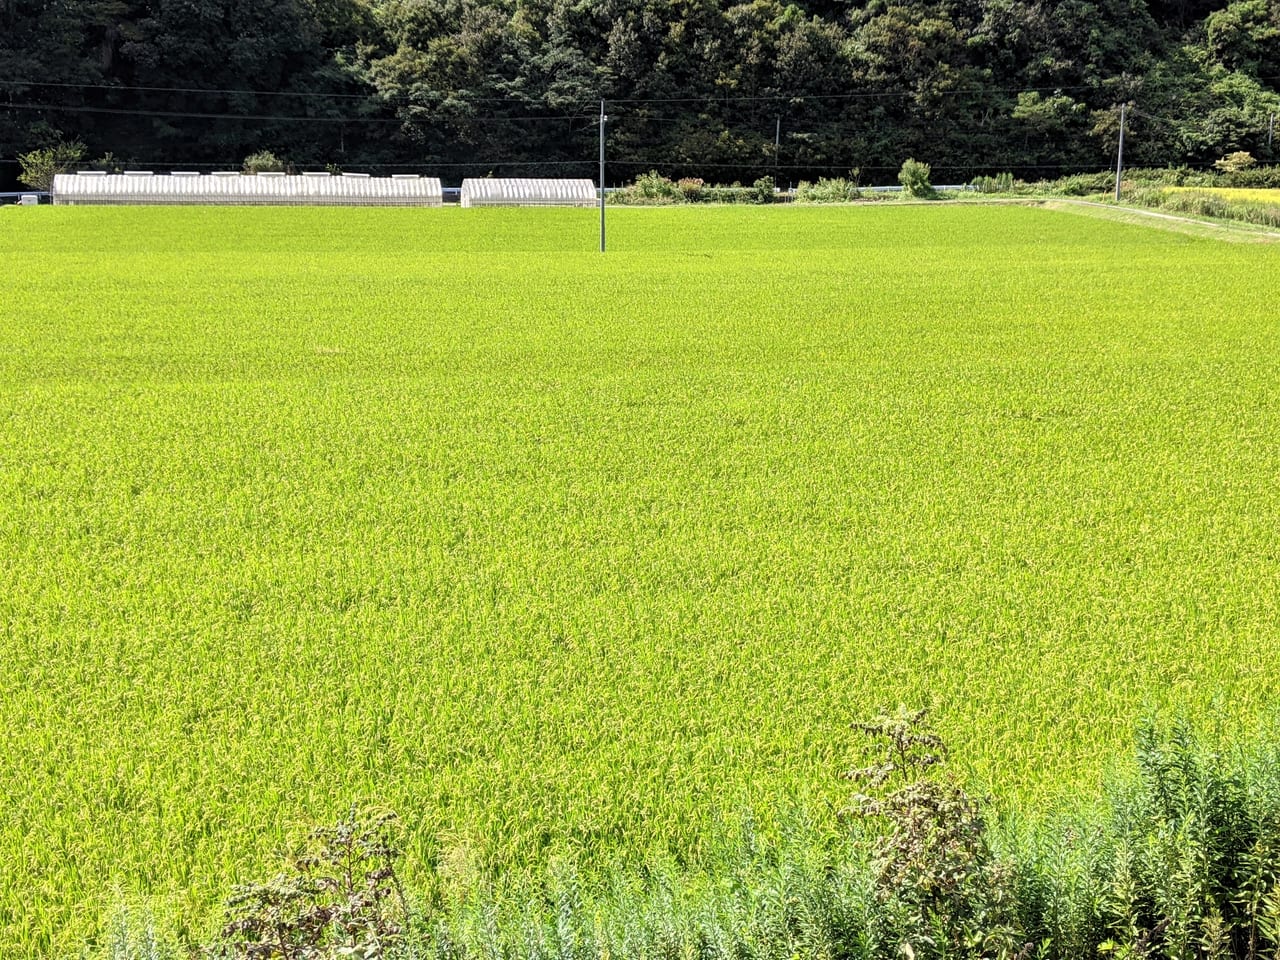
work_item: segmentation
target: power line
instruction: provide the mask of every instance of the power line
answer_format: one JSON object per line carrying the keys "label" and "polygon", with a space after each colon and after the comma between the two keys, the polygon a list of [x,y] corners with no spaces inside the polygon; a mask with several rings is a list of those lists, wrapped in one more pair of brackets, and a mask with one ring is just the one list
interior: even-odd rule
{"label": "power line", "polygon": [[[595,166],[599,161],[576,159],[512,160],[506,159],[482,159],[467,161],[361,162],[350,164],[351,169],[377,169],[536,166]],[[752,169],[772,167],[772,161],[768,157],[756,162],[708,162],[687,158],[609,157],[609,163],[628,165],[650,165],[660,167],[689,166]],[[1080,164],[1064,163],[1047,164],[1007,161],[992,163],[952,162],[934,162],[934,168],[951,170],[980,170],[1013,167],[1018,169],[1079,170]],[[146,159],[129,158],[129,163],[140,168],[181,168],[186,167],[217,168],[239,167],[244,159],[186,160]],[[864,171],[897,171],[901,165],[883,165],[824,163],[780,165],[780,169],[819,169],[848,170],[855,166]],[[324,166],[333,162],[332,157],[323,159],[309,158],[288,158],[294,167]],[[19,164],[17,158],[0,158],[0,164]],[[1212,169],[1211,165],[1205,164],[1202,169]]]}
{"label": "power line", "polygon": [[[385,96],[374,90],[364,93],[218,88],[89,83],[16,79],[0,80],[0,87],[21,88],[26,87],[56,89],[116,92],[197,94],[228,96],[280,97],[310,100],[330,100],[365,101],[383,105],[419,105],[426,99],[444,100],[448,97],[421,98],[405,95]],[[833,94],[787,93],[749,95],[709,94],[693,96],[605,98],[610,105],[676,104],[783,103],[829,102],[912,98],[920,95],[920,91],[894,90],[890,91],[861,91]],[[1107,80],[1092,84],[989,87],[977,86],[928,91],[929,97],[948,97],[986,94],[1104,92]],[[525,107],[545,104],[507,97],[466,97],[464,103],[498,103]],[[574,109],[587,113],[599,99],[598,95],[586,100],[569,101]],[[1251,77],[1256,83],[1280,80],[1279,75]],[[359,118],[350,122],[366,122],[369,118]],[[293,117],[276,118],[269,119],[297,119]],[[384,122],[398,122],[388,118]],[[205,114],[192,115],[203,118]]]}
{"label": "power line", "polygon": [[[841,101],[846,100],[900,98],[910,98],[918,95],[918,91],[862,91],[842,94],[790,94],[733,96],[713,94],[697,97],[618,98],[609,100],[609,104],[684,103],[767,102]],[[990,87],[977,87],[930,91],[929,96],[946,96],[991,93],[1060,92],[1094,90],[1099,88],[1089,85],[1028,87],[1024,86],[1006,88]]]}
{"label": "power line", "polygon": [[[270,96],[306,99],[333,99],[376,100],[383,103],[417,103],[422,101],[406,95],[383,96],[374,90],[366,94],[221,88],[174,87],[139,85],[79,83],[29,80],[0,80],[0,86],[88,90],[115,92],[143,92],[251,96]],[[843,94],[805,94],[735,95],[710,94],[688,97],[606,98],[609,104],[643,103],[790,101],[909,97],[917,95],[911,91],[862,91]],[[1069,85],[1065,86],[1012,87],[1004,88],[975,87],[933,91],[934,95],[977,93],[1046,92],[1063,92],[1098,89],[1090,85]],[[468,97],[465,102],[513,102],[513,97]],[[584,106],[592,101],[573,101]],[[534,101],[516,101],[530,104]]]}
{"label": "power line", "polygon": [[[428,116],[384,117],[333,116],[232,113],[228,112],[151,110],[83,105],[70,105],[28,102],[0,102],[0,109],[27,110],[32,111],[45,110],[78,113],[186,119],[211,119],[272,122],[351,123],[400,124],[430,122],[448,124],[559,122],[594,119],[586,113],[526,116],[478,116],[433,114]],[[663,123],[676,124],[695,123],[705,119],[697,116],[678,117],[620,114],[614,119],[646,123]],[[1160,117],[1132,107],[1131,115],[1171,125],[1196,121]],[[639,103],[635,100],[622,102]]]}
{"label": "power line", "polygon": [[246,114],[188,111],[170,111],[37,103],[6,103],[0,104],[0,109],[29,110],[46,110],[64,112],[187,119],[213,119],[267,122],[356,123],[403,124],[417,122],[455,123],[497,123],[560,122],[587,119],[581,114],[571,114],[524,117],[477,117],[455,116],[405,117],[400,118],[372,117]]}
{"label": "power line", "polygon": [[[726,96],[714,94],[696,97],[617,98],[608,100],[609,104],[692,103],[808,101],[832,101],[881,98],[905,98],[919,96],[919,91],[863,91],[841,94],[790,94],[739,96]],[[1107,81],[1092,85],[1073,85],[955,88],[948,90],[932,90],[927,93],[931,97],[997,93],[1059,93],[1089,91],[1106,92],[1102,85]],[[1250,78],[1258,82],[1280,80],[1279,76],[1274,76]]]}
{"label": "power line", "polygon": [[[222,88],[173,87],[117,84],[103,84],[21,80],[0,80],[0,87],[30,87],[60,89],[89,90],[112,92],[141,92],[201,94],[232,96],[290,97],[304,99],[372,100],[380,104],[404,104],[413,105],[422,103],[423,99],[404,95],[386,96],[373,89],[366,94],[307,91],[288,91]],[[538,105],[533,101],[523,101],[509,97],[467,97],[464,103],[496,103]],[[589,100],[569,101],[574,109],[585,110],[595,101]],[[442,101],[448,97],[438,97]]]}
{"label": "power line", "polygon": [[[732,163],[708,162],[694,159],[611,158],[612,164],[663,167],[696,167],[763,170],[774,168],[771,160],[767,157],[755,162]],[[930,165],[939,170],[996,170],[1004,168],[1013,168],[1021,170],[1081,170],[1081,165],[1077,163],[1034,164],[1007,160],[998,162],[986,163],[936,161]],[[825,162],[814,163],[779,165],[776,169],[793,170],[849,170],[855,167],[862,171],[882,171],[897,172],[901,165],[871,165],[856,163],[845,164]]]}
{"label": "power line", "polygon": [[[135,92],[155,92],[224,95],[241,95],[336,99],[368,99],[376,95],[375,91],[365,94],[326,93],[309,91],[273,91],[263,90],[175,87],[111,84],[100,84],[21,80],[0,80],[0,86]],[[390,97],[383,100],[390,103]]]}
{"label": "power line", "polygon": [[[114,92],[142,92],[275,97],[288,97],[301,99],[372,100],[384,104],[420,104],[423,99],[405,95],[386,96],[373,89],[365,94],[310,91],[288,91],[241,88],[204,88],[30,80],[0,80],[0,86],[87,90]],[[828,101],[916,97],[919,91],[898,90],[894,91],[861,91],[838,94],[787,93],[748,95],[708,94],[698,96],[605,98],[609,104],[763,102],[796,101]],[[1106,80],[1095,84],[1053,85],[997,87],[968,87],[929,91],[929,96],[949,96],[992,93],[1060,93],[1086,91],[1103,91]],[[467,97],[466,103],[510,103],[534,105],[535,101],[507,97]],[[598,100],[569,101],[584,111]],[[1262,76],[1250,78],[1258,82],[1280,80],[1280,76]]]}

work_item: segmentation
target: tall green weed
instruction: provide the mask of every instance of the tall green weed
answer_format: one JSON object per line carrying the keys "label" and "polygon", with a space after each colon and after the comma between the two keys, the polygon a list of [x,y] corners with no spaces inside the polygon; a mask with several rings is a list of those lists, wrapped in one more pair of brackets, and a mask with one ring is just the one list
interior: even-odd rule
{"label": "tall green weed", "polygon": [[859,189],[855,183],[845,178],[820,178],[815,184],[804,180],[796,188],[795,203],[840,203],[849,202],[859,199],[861,194]]}

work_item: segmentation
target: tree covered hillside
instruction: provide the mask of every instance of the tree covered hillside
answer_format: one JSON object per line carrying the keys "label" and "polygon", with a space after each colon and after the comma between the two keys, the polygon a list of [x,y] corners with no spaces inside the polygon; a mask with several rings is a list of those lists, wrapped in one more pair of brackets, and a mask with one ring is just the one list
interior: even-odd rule
{"label": "tree covered hillside", "polygon": [[754,0],[738,3],[703,0],[0,0],[0,152],[5,182],[13,182],[18,153],[62,141],[82,141],[88,161],[110,153],[116,162],[162,170],[182,165],[237,166],[246,154],[265,148],[300,166],[334,165],[347,169],[433,168],[449,179],[485,172],[591,175],[600,97],[610,102],[610,157],[619,178],[650,167],[729,181],[775,172],[781,181],[860,167],[864,181],[886,180],[908,154],[927,160],[944,179],[1002,168],[1044,177],[1110,162],[1120,102],[1133,105],[1130,152],[1135,163],[1202,165],[1238,148],[1269,160],[1268,119],[1280,105],[1280,0],[1068,0],[1056,3],[1009,0]]}

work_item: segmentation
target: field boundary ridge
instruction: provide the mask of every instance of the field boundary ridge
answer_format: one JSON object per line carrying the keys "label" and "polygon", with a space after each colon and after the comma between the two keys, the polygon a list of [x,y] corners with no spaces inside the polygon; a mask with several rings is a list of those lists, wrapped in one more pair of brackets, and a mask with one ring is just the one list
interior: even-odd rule
{"label": "field boundary ridge", "polygon": [[[1280,242],[1280,233],[1247,224],[1217,221],[1081,199],[1053,197],[1022,200],[995,200],[986,202],[1024,204],[1044,207],[1051,210],[1063,210],[1107,218],[1118,222],[1139,223],[1144,220],[1154,227],[1170,229],[1201,236],[1211,236],[1234,242],[1254,241],[1259,242]],[[1202,229],[1185,230],[1188,226]]]}

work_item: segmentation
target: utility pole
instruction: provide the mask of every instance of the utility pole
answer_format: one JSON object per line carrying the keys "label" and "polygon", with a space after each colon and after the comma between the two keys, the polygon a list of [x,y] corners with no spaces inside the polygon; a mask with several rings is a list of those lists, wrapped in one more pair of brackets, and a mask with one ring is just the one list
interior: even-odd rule
{"label": "utility pole", "polygon": [[1267,143],[1268,151],[1270,152],[1272,148],[1276,114],[1272,112],[1269,117],[1268,138]]}
{"label": "utility pole", "polygon": [[776,121],[775,134],[775,158],[774,156],[775,173],[776,174],[779,162],[780,140],[780,133],[781,119],[779,115]]}
{"label": "utility pole", "polygon": [[1116,202],[1119,202],[1121,198],[1121,182],[1123,167],[1123,157],[1126,121],[1126,104],[1122,103],[1121,108],[1119,138],[1116,170],[1115,197]]}
{"label": "utility pole", "polygon": [[603,98],[600,102],[599,135],[599,187],[600,237],[599,246],[600,252],[604,253],[606,249],[605,192],[605,130],[606,124],[605,101]]}

